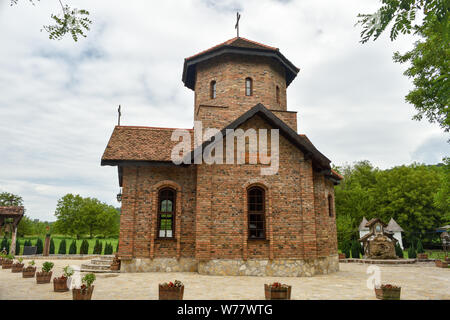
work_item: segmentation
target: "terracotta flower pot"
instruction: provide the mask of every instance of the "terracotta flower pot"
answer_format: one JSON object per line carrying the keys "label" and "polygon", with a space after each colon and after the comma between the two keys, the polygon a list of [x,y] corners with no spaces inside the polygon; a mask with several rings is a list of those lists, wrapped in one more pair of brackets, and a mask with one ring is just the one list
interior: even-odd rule
{"label": "terracotta flower pot", "polygon": [[43,272],[36,272],[36,278],[37,284],[41,284],[50,283],[50,282],[52,275],[52,271],[48,272],[41,271]]}
{"label": "terracotta flower pot", "polygon": [[22,272],[24,265],[25,264],[19,263],[15,263],[13,264],[11,269],[12,273],[18,273]]}
{"label": "terracotta flower pot", "polygon": [[35,275],[36,271],[36,267],[25,267],[27,268],[23,268],[22,273],[23,278],[33,278]]}
{"label": "terracotta flower pot", "polygon": [[386,288],[380,287],[382,288],[375,288],[375,294],[377,299],[386,300],[400,300],[401,291],[401,287],[396,287]]}
{"label": "terracotta flower pot", "polygon": [[346,257],[345,253],[339,253],[339,259],[346,259]]}
{"label": "terracotta flower pot", "polygon": [[67,285],[67,278],[65,277],[61,277],[59,278],[54,278],[53,280],[54,288],[54,292],[65,292],[69,291],[69,289]]}
{"label": "terracotta flower pot", "polygon": [[4,259],[0,257],[0,267],[2,264],[2,260]]}
{"label": "terracotta flower pot", "polygon": [[159,300],[183,300],[184,289],[184,285],[183,285],[179,287],[171,287],[159,285]]}
{"label": "terracotta flower pot", "polygon": [[120,270],[120,264],[118,263],[114,263],[110,266],[110,270],[111,270],[115,271]]}
{"label": "terracotta flower pot", "polygon": [[417,259],[424,260],[428,259],[428,254],[424,253],[418,253],[417,255]]}
{"label": "terracotta flower pot", "polygon": [[435,260],[435,265],[440,268],[447,268],[448,266],[448,262],[446,261],[439,260]]}
{"label": "terracotta flower pot", "polygon": [[2,269],[11,269],[13,264],[13,260],[11,259],[3,259],[2,264]]}
{"label": "terracotta flower pot", "polygon": [[265,292],[265,296],[266,300],[290,300],[291,296],[291,286],[275,287],[272,286],[268,284],[264,284]]}
{"label": "terracotta flower pot", "polygon": [[72,294],[73,300],[91,300],[93,291],[94,289],[94,285],[92,285],[88,288],[82,286],[83,287],[79,289],[72,289]]}

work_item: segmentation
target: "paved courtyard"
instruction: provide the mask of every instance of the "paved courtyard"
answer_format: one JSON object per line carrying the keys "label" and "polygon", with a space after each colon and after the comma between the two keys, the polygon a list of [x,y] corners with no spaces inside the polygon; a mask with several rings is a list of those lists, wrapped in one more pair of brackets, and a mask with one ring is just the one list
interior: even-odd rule
{"label": "paved courtyard", "polygon": [[[367,289],[366,282],[369,276],[366,272],[369,265],[341,263],[339,272],[333,274],[304,278],[275,277],[211,276],[192,273],[123,273],[112,276],[98,274],[92,299],[158,299],[158,283],[169,281],[180,280],[185,284],[185,291],[184,298],[192,300],[213,299],[245,300],[264,299],[263,284],[276,281],[292,285],[292,299],[375,299],[373,290]],[[401,299],[443,299],[450,300],[450,269],[435,268],[434,263],[417,263],[410,265],[379,265],[382,282],[396,284],[402,287]],[[31,299],[35,300],[44,299],[72,299],[70,292],[62,293],[53,293],[53,284],[36,284],[36,278],[24,279],[21,274],[13,273],[9,270],[0,269],[0,299]],[[81,265],[86,260],[52,260],[55,264],[54,271],[54,276],[61,276],[62,268],[67,265]],[[44,260],[35,260],[39,270]]]}

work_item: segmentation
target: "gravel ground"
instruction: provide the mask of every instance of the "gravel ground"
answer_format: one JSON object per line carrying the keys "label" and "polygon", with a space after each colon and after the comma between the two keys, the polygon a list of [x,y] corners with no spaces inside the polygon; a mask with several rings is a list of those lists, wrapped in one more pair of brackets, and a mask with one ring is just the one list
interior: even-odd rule
{"label": "gravel ground", "polygon": [[[375,299],[374,291],[367,288],[366,282],[370,275],[366,271],[374,266],[369,265],[341,263],[339,272],[328,275],[298,278],[288,277],[209,276],[192,273],[124,273],[108,275],[98,274],[92,299],[119,299],[123,300],[158,299],[158,283],[177,280],[181,280],[185,285],[184,299],[194,300],[213,299],[246,300],[264,299],[263,284],[276,281],[292,285],[292,299],[358,299],[371,300]],[[435,268],[434,263],[417,263],[410,265],[378,265],[382,283],[390,283],[402,286],[401,299],[441,299],[450,300],[450,269]],[[0,300],[21,299],[19,300],[72,299],[71,292],[61,293],[53,292],[53,284],[36,284],[36,278],[24,279],[21,274],[12,273],[7,269],[0,269]],[[65,265],[81,265],[85,260],[60,260],[54,260],[54,276],[60,276]],[[36,261],[39,270],[43,261]]]}

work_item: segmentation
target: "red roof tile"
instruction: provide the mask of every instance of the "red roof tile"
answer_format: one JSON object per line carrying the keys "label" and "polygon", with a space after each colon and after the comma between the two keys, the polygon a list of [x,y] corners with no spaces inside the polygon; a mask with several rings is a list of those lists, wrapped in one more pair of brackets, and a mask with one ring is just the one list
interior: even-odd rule
{"label": "red roof tile", "polygon": [[208,49],[200,52],[196,54],[185,59],[186,60],[188,60],[208,52],[213,51],[213,50],[223,46],[230,46],[237,47],[250,48],[277,51],[280,49],[273,47],[254,41],[245,38],[239,37],[235,37]]}
{"label": "red roof tile", "polygon": [[0,215],[23,215],[24,211],[24,207],[22,206],[0,206]]}
{"label": "red roof tile", "polygon": [[[139,161],[171,161],[171,154],[173,147],[179,143],[179,141],[171,141],[172,132],[178,128],[164,128],[152,127],[130,126],[116,126],[113,132],[102,157],[102,161],[120,160]],[[193,129],[181,129],[188,130],[191,134],[191,143],[193,143]]]}

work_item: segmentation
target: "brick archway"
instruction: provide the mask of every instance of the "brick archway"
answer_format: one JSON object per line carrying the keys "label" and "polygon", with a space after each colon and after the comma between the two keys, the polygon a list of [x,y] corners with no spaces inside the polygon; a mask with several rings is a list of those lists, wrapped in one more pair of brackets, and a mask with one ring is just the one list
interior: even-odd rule
{"label": "brick archway", "polygon": [[175,190],[176,194],[175,231],[177,259],[179,259],[181,255],[181,243],[180,239],[181,235],[181,216],[183,204],[182,201],[182,187],[177,182],[170,180],[164,180],[157,183],[152,186],[152,207],[150,229],[150,258],[153,259],[154,257],[154,251],[156,234],[157,224],[158,198],[159,191],[164,188],[171,188]]}

